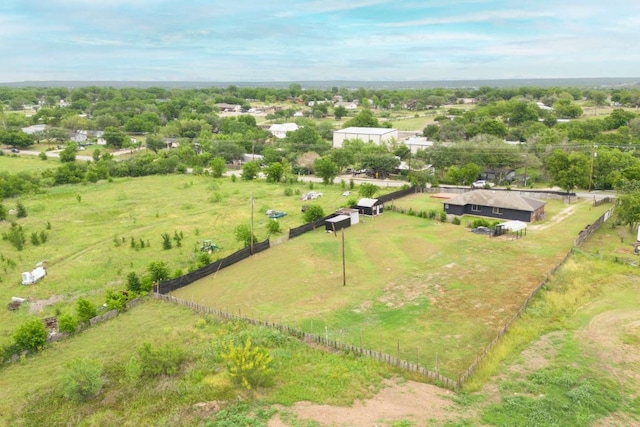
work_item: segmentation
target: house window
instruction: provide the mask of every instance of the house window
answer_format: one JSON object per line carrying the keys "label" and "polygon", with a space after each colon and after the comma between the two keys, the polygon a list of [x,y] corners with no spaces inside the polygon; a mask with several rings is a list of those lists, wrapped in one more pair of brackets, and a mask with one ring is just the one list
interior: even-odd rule
{"label": "house window", "polygon": [[449,209],[449,204],[446,204],[445,202],[444,207],[445,209]]}
{"label": "house window", "polygon": [[502,215],[503,213],[503,209],[498,207],[493,207],[492,209],[492,213],[495,214]]}
{"label": "house window", "polygon": [[481,212],[481,206],[477,205],[472,205],[471,207],[471,211],[474,212]]}

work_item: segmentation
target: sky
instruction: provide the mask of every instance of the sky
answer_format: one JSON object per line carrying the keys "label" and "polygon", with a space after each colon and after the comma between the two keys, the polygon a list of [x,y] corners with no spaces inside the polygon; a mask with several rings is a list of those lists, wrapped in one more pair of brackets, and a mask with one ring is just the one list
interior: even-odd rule
{"label": "sky", "polygon": [[268,0],[0,0],[0,82],[43,81],[59,80],[112,81],[281,82],[346,80],[359,81],[409,81],[611,77],[640,77],[640,0],[628,0]]}

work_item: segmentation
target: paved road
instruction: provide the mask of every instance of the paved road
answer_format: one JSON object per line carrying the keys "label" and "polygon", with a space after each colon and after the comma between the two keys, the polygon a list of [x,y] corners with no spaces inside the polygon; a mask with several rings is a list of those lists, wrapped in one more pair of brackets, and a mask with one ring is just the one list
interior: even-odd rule
{"label": "paved road", "polygon": [[[41,153],[41,151],[24,150],[20,150],[19,153],[12,153],[10,149],[1,149],[4,153],[9,155],[13,154],[22,155],[39,156]],[[58,158],[61,150],[52,150],[48,151],[45,151],[46,156],[50,158]],[[93,161],[93,157],[86,155],[76,154],[76,160],[87,161]],[[116,152],[110,153],[114,156],[120,156],[130,154],[130,150],[121,150]]]}

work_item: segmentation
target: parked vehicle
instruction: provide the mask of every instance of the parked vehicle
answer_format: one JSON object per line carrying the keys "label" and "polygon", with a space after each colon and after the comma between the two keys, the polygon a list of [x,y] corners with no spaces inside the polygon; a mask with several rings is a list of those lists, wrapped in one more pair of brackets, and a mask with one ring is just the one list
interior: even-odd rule
{"label": "parked vehicle", "polygon": [[487,181],[485,180],[478,180],[473,183],[472,184],[472,188],[477,188],[475,189],[484,188],[489,188],[494,186],[496,184]]}

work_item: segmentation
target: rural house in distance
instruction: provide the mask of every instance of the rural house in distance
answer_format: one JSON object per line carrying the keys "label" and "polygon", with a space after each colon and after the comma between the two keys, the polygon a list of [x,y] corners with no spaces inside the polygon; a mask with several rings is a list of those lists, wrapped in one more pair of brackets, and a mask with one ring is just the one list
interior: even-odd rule
{"label": "rural house in distance", "polygon": [[527,222],[533,222],[539,220],[544,219],[544,209],[546,202],[540,200],[522,196],[516,193],[507,191],[485,190],[474,190],[453,197],[444,202],[444,209],[446,213],[459,216],[467,214],[507,220],[517,220]]}

